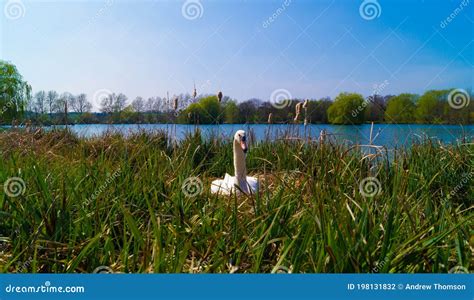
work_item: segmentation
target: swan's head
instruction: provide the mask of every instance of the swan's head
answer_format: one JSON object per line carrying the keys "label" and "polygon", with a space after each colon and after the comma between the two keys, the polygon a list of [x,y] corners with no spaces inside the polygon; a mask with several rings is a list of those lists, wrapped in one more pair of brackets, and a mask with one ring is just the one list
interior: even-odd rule
{"label": "swan's head", "polygon": [[243,130],[239,130],[235,133],[234,138],[234,143],[237,143],[241,148],[244,153],[246,153],[248,150],[246,132]]}

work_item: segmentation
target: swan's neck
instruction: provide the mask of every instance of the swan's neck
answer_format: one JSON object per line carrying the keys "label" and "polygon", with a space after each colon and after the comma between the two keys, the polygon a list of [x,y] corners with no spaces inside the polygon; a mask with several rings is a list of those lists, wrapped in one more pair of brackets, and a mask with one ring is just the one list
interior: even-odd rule
{"label": "swan's neck", "polygon": [[233,148],[233,153],[235,177],[240,181],[237,182],[241,182],[241,180],[246,180],[247,174],[245,160],[245,155],[241,148],[240,144],[236,141],[234,141]]}

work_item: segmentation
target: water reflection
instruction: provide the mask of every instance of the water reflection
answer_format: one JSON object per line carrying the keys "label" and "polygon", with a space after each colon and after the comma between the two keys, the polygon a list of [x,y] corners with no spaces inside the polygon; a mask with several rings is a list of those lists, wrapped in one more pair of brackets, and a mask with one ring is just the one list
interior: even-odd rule
{"label": "water reflection", "polygon": [[261,124],[238,124],[204,125],[158,124],[122,124],[116,125],[96,124],[68,126],[72,131],[83,137],[99,136],[109,131],[114,132],[119,132],[125,135],[142,130],[149,132],[163,130],[174,136],[179,140],[189,133],[199,128],[205,136],[216,135],[223,139],[230,139],[238,129],[243,129],[249,132],[258,140],[284,138],[306,138],[318,141],[321,131],[325,131],[331,140],[353,144],[371,144],[371,136],[373,144],[391,148],[408,146],[415,142],[419,142],[427,138],[445,143],[454,143],[463,140],[472,143],[474,135],[474,125],[463,126],[453,125],[385,124],[375,124],[372,129],[371,124],[357,125],[335,125],[319,124],[305,125]]}

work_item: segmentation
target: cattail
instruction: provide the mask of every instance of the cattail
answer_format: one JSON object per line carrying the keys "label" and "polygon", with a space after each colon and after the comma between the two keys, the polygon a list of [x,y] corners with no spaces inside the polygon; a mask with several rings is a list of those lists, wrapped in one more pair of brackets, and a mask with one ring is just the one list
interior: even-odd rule
{"label": "cattail", "polygon": [[296,111],[296,115],[299,115],[301,112],[302,103],[297,103],[295,107]]}
{"label": "cattail", "polygon": [[25,123],[25,128],[27,133],[29,133],[31,130],[31,128],[30,128],[32,124],[31,120],[28,119]]}
{"label": "cattail", "polygon": [[326,130],[324,129],[323,128],[320,132],[319,138],[319,142],[322,143],[324,143],[326,138]]}
{"label": "cattail", "polygon": [[307,110],[309,102],[309,99],[306,99],[304,102],[302,107],[304,108],[304,125],[306,126],[308,122],[307,119]]}
{"label": "cattail", "polygon": [[301,110],[302,103],[297,103],[295,107],[296,111],[295,113],[296,113],[294,120],[295,122],[298,121]]}
{"label": "cattail", "polygon": [[273,122],[272,118],[273,114],[271,113],[269,113],[268,118],[268,124],[272,124],[273,123],[272,120]]}
{"label": "cattail", "polygon": [[308,107],[309,99],[306,99],[303,104],[303,108],[306,109]]}
{"label": "cattail", "polygon": [[65,124],[67,130],[68,122],[68,101],[66,98],[65,103]]}
{"label": "cattail", "polygon": [[221,102],[223,97],[223,94],[220,90],[217,95],[217,96],[219,103]]}
{"label": "cattail", "polygon": [[173,106],[174,110],[177,110],[178,108],[178,97],[175,97],[174,100]]}

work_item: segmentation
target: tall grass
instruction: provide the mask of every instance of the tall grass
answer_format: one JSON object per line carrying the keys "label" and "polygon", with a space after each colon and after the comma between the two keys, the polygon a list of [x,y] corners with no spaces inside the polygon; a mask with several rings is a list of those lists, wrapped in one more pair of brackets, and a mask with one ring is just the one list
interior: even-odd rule
{"label": "tall grass", "polygon": [[[457,265],[473,270],[473,206],[474,144],[442,146],[428,141],[408,149],[397,149],[388,156],[382,148],[370,154],[360,148],[329,142],[321,143],[303,139],[264,141],[252,144],[247,159],[249,174],[260,176],[262,191],[251,197],[219,197],[209,193],[210,181],[232,171],[232,142],[214,137],[204,139],[198,132],[188,134],[184,140],[175,143],[165,132],[131,134],[126,137],[112,133],[96,138],[78,138],[68,131],[35,132],[0,132],[0,183],[12,177],[22,177],[26,187],[23,194],[13,197],[0,190],[0,270],[4,272],[91,272],[98,266],[109,266],[116,272],[277,272],[281,270],[295,272],[447,272]],[[202,191],[191,198],[183,192],[183,185],[190,176],[202,180]],[[367,177],[376,178],[380,185],[377,191],[368,196],[361,193],[360,182]]]}

